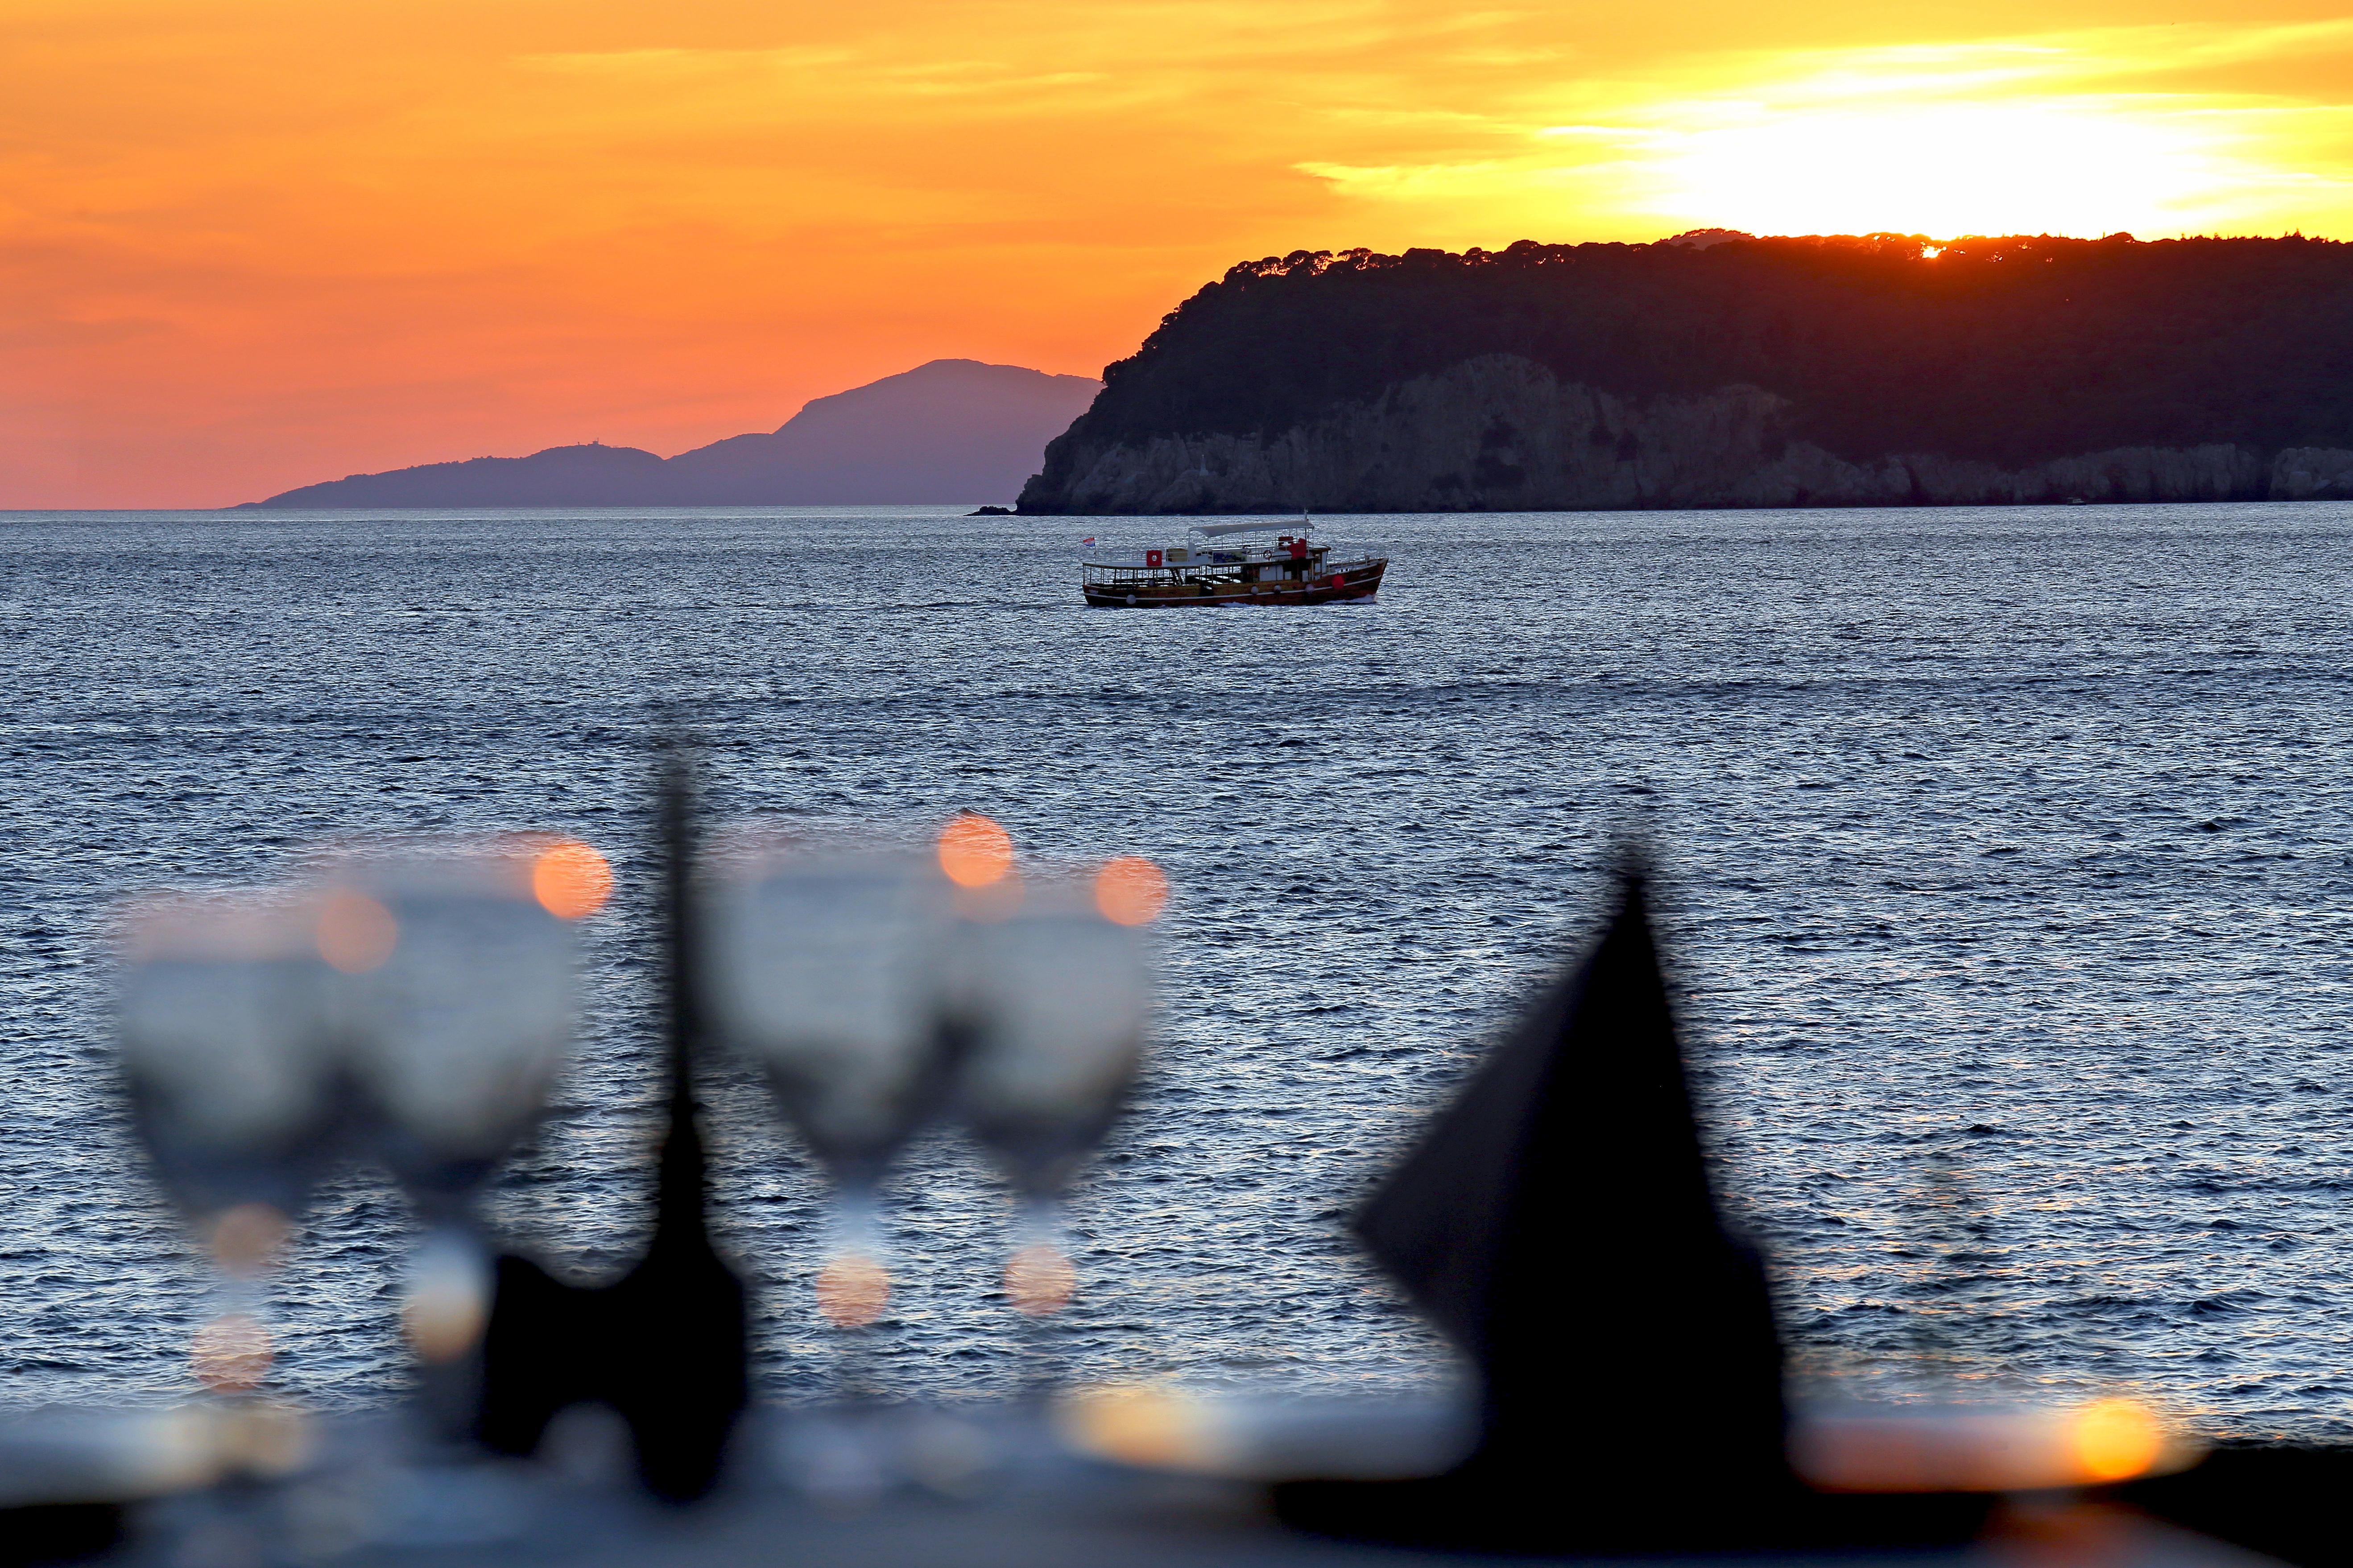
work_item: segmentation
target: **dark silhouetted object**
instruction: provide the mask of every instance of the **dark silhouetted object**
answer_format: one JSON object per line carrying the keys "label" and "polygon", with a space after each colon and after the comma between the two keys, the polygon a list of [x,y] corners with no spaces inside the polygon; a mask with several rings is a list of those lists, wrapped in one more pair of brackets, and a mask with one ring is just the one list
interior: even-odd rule
{"label": "dark silhouetted object", "polygon": [[1482,1398],[1481,1441],[1453,1473],[1419,1482],[1304,1482],[1278,1489],[1277,1508],[1291,1522],[1329,1532],[1436,1545],[1526,1550],[1735,1548],[1879,1539],[1949,1539],[1972,1534],[1984,1510],[1972,1500],[1829,1509],[1793,1478],[1785,1459],[1781,1358],[1764,1269],[1755,1253],[1725,1230],[1715,1207],[1646,908],[1642,874],[1623,874],[1620,906],[1596,947],[1546,993],[1364,1207],[1356,1226],[1376,1258],[1478,1367]]}
{"label": "dark silhouetted object", "polygon": [[700,947],[689,883],[693,857],[691,787],[684,752],[673,746],[666,756],[661,790],[667,1002],[670,1092],[657,1186],[655,1231],[644,1258],[617,1284],[597,1290],[565,1285],[527,1259],[507,1257],[499,1265],[498,1295],[485,1347],[484,1404],[477,1433],[494,1450],[522,1454],[534,1450],[554,1414],[575,1402],[603,1401],[622,1414],[633,1434],[641,1475],[651,1491],[675,1501],[700,1498],[716,1483],[731,1433],[748,1398],[746,1291],[711,1244],[706,1222],[707,1176],[691,1068],[702,1034],[695,982]]}
{"label": "dark silhouetted object", "polygon": [[0,1568],[30,1568],[34,1565],[69,1563],[98,1555],[115,1547],[123,1538],[123,1510],[113,1503],[42,1504],[0,1510]]}
{"label": "dark silhouetted object", "polygon": [[2121,1498],[2169,1521],[2305,1568],[2347,1568],[2353,1563],[2353,1534],[2347,1530],[2347,1509],[2353,1504],[2353,1447],[2287,1446],[2219,1449],[2193,1469],[2119,1488]]}

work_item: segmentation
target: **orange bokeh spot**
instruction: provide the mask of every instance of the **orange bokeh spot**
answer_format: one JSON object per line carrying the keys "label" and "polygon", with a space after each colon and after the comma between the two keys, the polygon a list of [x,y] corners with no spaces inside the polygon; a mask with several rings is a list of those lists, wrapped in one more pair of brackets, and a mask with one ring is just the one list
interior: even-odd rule
{"label": "orange bokeh spot", "polygon": [[2164,1450],[2166,1435],[2155,1413],[2130,1399],[2112,1398],[2094,1402],[2075,1414],[2072,1435],[2075,1457],[2086,1477],[2095,1481],[2117,1481],[2141,1475],[2155,1464]]}
{"label": "orange bokeh spot", "polygon": [[1004,1277],[1007,1293],[1014,1307],[1027,1316],[1041,1318],[1052,1315],[1069,1303],[1074,1294],[1076,1280],[1074,1266],[1062,1249],[1047,1243],[1032,1243],[1014,1251],[1008,1262]]}
{"label": "orange bokeh spot", "polygon": [[887,1305],[891,1290],[888,1271],[877,1259],[864,1254],[851,1253],[833,1257],[818,1275],[815,1289],[819,1312],[836,1328],[863,1328],[879,1319]]}
{"label": "orange bokeh spot", "polygon": [[538,854],[533,865],[533,888],[535,898],[548,911],[565,920],[577,920],[597,911],[610,900],[615,879],[607,858],[584,841],[562,840]]}
{"label": "orange bokeh spot", "polygon": [[1142,1468],[1165,1469],[1198,1468],[1219,1452],[1216,1431],[1204,1404],[1151,1386],[1127,1385],[1084,1390],[1063,1402],[1059,1421],[1082,1450]]}
{"label": "orange bokeh spot", "polygon": [[1094,898],[1099,911],[1109,921],[1126,926],[1148,925],[1165,908],[1169,890],[1166,877],[1154,862],[1138,857],[1117,857],[1103,865],[1094,878]]}
{"label": "orange bokeh spot", "polygon": [[249,1275],[261,1273],[276,1266],[291,1236],[291,1224],[283,1213],[267,1203],[250,1203],[232,1206],[218,1215],[210,1227],[210,1246],[216,1261],[232,1274]]}
{"label": "orange bokeh spot", "polygon": [[346,973],[361,973],[377,969],[390,957],[398,942],[398,923],[385,905],[364,894],[347,890],[332,893],[321,903],[315,941],[321,956],[332,967]]}
{"label": "orange bokeh spot", "polygon": [[1013,848],[1009,835],[1000,825],[978,814],[966,813],[959,815],[941,831],[938,842],[939,861],[944,873],[960,888],[980,888],[1000,881],[1012,870]]}
{"label": "orange bokeh spot", "polygon": [[401,1321],[405,1336],[421,1361],[442,1365],[456,1360],[477,1343],[487,1327],[490,1302],[476,1280],[452,1275],[429,1279],[412,1289],[401,1307]]}
{"label": "orange bokeh spot", "polygon": [[237,1313],[217,1317],[200,1327],[191,1344],[191,1363],[196,1376],[206,1387],[220,1394],[244,1393],[259,1387],[274,1358],[274,1348],[268,1329],[251,1315]]}

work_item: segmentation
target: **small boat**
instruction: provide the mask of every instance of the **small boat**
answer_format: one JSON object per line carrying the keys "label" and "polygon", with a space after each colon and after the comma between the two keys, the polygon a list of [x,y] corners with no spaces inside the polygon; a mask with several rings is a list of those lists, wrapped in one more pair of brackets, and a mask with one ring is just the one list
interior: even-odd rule
{"label": "small boat", "polygon": [[1321,543],[1313,537],[1313,523],[1304,518],[1292,521],[1194,525],[1183,545],[1094,551],[1092,543],[1082,565],[1082,590],[1089,605],[1135,607],[1231,605],[1313,605],[1369,599],[1376,595],[1388,563],[1386,556],[1370,548],[1347,549]]}

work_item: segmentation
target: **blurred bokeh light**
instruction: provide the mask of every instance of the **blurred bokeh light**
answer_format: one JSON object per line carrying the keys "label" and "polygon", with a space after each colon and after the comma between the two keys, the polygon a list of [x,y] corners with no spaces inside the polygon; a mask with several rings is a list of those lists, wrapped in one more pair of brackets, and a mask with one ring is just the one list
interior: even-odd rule
{"label": "blurred bokeh light", "polygon": [[1013,866],[1013,846],[1008,833],[991,818],[966,812],[958,816],[942,829],[937,842],[941,870],[960,888],[976,889],[996,884],[1007,877]]}
{"label": "blurred bokeh light", "polygon": [[1004,1284],[1012,1305],[1025,1315],[1035,1318],[1049,1317],[1068,1305],[1075,1292],[1076,1277],[1073,1263],[1061,1248],[1049,1243],[1033,1243],[1018,1248],[1008,1260]]}
{"label": "blurred bokeh light", "polygon": [[1127,927],[1151,923],[1165,908],[1169,890],[1166,875],[1152,861],[1134,855],[1114,858],[1102,867],[1094,879],[1094,898],[1100,912],[1108,920]]}
{"label": "blurred bokeh light", "polygon": [[578,920],[595,913],[607,904],[614,888],[614,876],[607,858],[592,847],[579,840],[563,839],[536,856],[533,868],[533,892],[543,908],[564,920]]}
{"label": "blurred bokeh light", "polygon": [[270,1204],[256,1202],[237,1205],[224,1211],[212,1223],[208,1242],[214,1259],[223,1269],[237,1275],[256,1275],[275,1267],[291,1237],[291,1224],[285,1214]]}
{"label": "blurred bokeh light", "polygon": [[876,1258],[859,1253],[845,1253],[829,1259],[817,1278],[815,1290],[819,1313],[834,1327],[847,1329],[866,1327],[879,1319],[887,1306],[891,1291],[888,1271]]}
{"label": "blurred bokeh light", "polygon": [[388,909],[380,901],[359,892],[344,889],[329,893],[322,902],[318,914],[317,948],[322,960],[343,973],[365,973],[381,967],[389,958],[398,942],[398,924]]}
{"label": "blurred bokeh light", "polygon": [[242,1394],[258,1388],[274,1359],[274,1345],[266,1326],[248,1313],[227,1313],[204,1323],[194,1337],[190,1352],[192,1367],[200,1384],[217,1394]]}
{"label": "blurred bokeh light", "polygon": [[2075,1456],[2086,1479],[2097,1482],[2120,1481],[2147,1473],[2158,1463],[2166,1447],[2166,1430],[2153,1411],[2134,1401],[2118,1397],[2096,1401],[2075,1414],[2073,1435]]}

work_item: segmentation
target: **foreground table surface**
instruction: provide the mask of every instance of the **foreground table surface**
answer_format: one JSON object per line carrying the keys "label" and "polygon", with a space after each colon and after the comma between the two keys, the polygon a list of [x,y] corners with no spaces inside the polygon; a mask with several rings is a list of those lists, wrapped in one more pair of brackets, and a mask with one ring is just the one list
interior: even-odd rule
{"label": "foreground table surface", "polygon": [[[359,1448],[360,1459],[324,1464],[283,1483],[228,1487],[147,1504],[132,1513],[125,1540],[98,1561],[114,1568],[270,1568],[284,1564],[420,1568],[518,1568],[543,1563],[637,1568],[1322,1568],[1529,1561],[1362,1544],[1303,1534],[1275,1521],[1260,1485],[1151,1475],[1039,1456],[975,1484],[965,1497],[909,1486],[812,1494],[754,1458],[713,1497],[693,1506],[668,1507],[643,1495],[608,1453],[596,1464],[462,1464],[437,1467],[385,1462],[381,1448]],[[2272,1561],[2103,1501],[2064,1499],[2007,1504],[1983,1539],[1964,1548],[1810,1554],[1728,1554],[1685,1561],[1965,1568],[2260,1568]],[[1674,1557],[1620,1558],[1658,1564]]]}
{"label": "foreground table surface", "polygon": [[[550,1542],[509,1552],[436,1553],[440,1562],[490,1564],[540,1560],[701,1568],[704,1564],[836,1565],[839,1568],[1179,1568],[1215,1563],[1232,1568],[1347,1568],[1352,1565],[1530,1562],[1352,1544],[1295,1534],[1242,1507],[1222,1510],[1160,1505],[1091,1508],[890,1509],[860,1518],[837,1518],[791,1507],[723,1507],[693,1521],[667,1521],[648,1529],[565,1546]],[[1875,1563],[1995,1568],[2012,1563],[2051,1568],[2077,1563],[2102,1568],[2255,1568],[2271,1561],[2129,1513],[2078,1510],[2073,1515],[1961,1550],[1852,1554],[1817,1560],[1858,1568]],[[1806,1557],[1722,1557],[1692,1560],[1718,1563],[1807,1562]],[[1676,1560],[1651,1557],[1619,1560],[1655,1563]]]}

